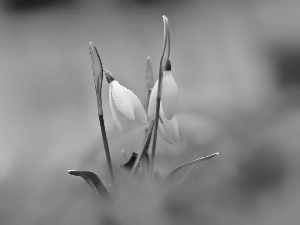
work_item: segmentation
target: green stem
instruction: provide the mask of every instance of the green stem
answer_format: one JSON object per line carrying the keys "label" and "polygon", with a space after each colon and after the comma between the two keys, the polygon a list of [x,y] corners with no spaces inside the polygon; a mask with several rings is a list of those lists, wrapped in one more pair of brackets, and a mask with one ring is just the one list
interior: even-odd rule
{"label": "green stem", "polygon": [[[157,98],[156,105],[156,110],[154,123],[153,140],[151,156],[151,167],[150,169],[153,173],[155,159],[155,155],[157,138],[157,134],[159,118],[160,106],[162,91],[162,84],[163,74],[165,67],[165,62],[164,65],[163,65],[166,48],[169,37],[167,36],[169,35],[168,31],[167,20],[165,16],[164,18],[164,22],[165,30],[164,39],[163,52],[160,61],[159,73],[158,86]],[[167,55],[167,57],[166,62],[169,58],[169,55]],[[169,49],[168,52],[169,54]]]}
{"label": "green stem", "polygon": [[147,130],[147,132],[145,136],[144,140],[135,163],[131,172],[131,174],[135,174],[134,173],[138,167],[140,163],[141,160],[149,147],[150,142],[152,134],[153,126],[154,122],[152,120],[150,124],[150,125]]}

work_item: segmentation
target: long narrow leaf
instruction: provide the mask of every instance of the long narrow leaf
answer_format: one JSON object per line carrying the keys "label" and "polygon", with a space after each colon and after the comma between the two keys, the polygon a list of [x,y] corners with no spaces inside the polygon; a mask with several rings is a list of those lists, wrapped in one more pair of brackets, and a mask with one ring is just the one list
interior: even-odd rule
{"label": "long narrow leaf", "polygon": [[151,60],[149,55],[147,58],[147,59],[146,77],[145,78],[145,93],[144,106],[146,113],[148,110],[149,99],[151,92],[151,91],[154,85],[154,75]]}
{"label": "long narrow leaf", "polygon": [[101,129],[103,143],[104,145],[105,153],[107,162],[112,185],[115,188],[114,172],[113,171],[112,165],[109,148],[104,121],[102,103],[102,91],[103,69],[102,62],[99,54],[97,50],[97,49],[92,42],[89,42],[89,46],[92,63],[93,74],[94,80],[97,99],[98,113],[99,120]]}
{"label": "long narrow leaf", "polygon": [[99,194],[105,199],[109,199],[110,196],[108,190],[98,176],[94,173],[90,171],[82,171],[72,170],[68,170],[68,173],[71,175],[82,177],[95,192]]}
{"label": "long narrow leaf", "polygon": [[92,67],[94,80],[96,93],[97,98],[98,114],[101,115],[103,114],[102,103],[101,91],[102,87],[103,73],[103,68],[102,63],[100,57],[96,48],[92,42],[90,42],[89,45],[90,52],[92,63]]}
{"label": "long narrow leaf", "polygon": [[182,169],[189,166],[193,165],[197,163],[205,161],[214,157],[218,155],[219,154],[218,152],[204,157],[199,158],[183,164],[177,167],[173,170],[166,176],[165,181],[168,181],[176,175],[178,171],[179,172]]}

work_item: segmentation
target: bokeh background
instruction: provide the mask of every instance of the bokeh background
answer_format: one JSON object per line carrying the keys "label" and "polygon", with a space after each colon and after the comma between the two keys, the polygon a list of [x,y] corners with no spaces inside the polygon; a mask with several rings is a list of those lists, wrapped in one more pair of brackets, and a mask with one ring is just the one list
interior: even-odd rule
{"label": "bokeh background", "polygon": [[[277,1],[265,0],[215,0],[211,1],[199,0],[93,0],[0,0],[0,225],[54,225],[99,224],[92,213],[94,194],[81,179],[67,175],[67,169],[83,169],[96,171],[105,182],[109,182],[98,119],[88,42],[93,41],[99,50],[104,66],[114,74],[122,84],[135,92],[142,101],[144,94],[144,83],[147,55],[151,56],[156,76],[162,47],[163,25],[161,16],[165,13],[169,17],[171,34],[171,56],[173,72],[179,90],[178,117],[180,125],[181,141],[177,144],[169,145],[159,136],[156,166],[163,176],[178,164],[215,152],[220,152],[219,156],[194,168],[180,189],[162,199],[159,204],[164,215],[147,218],[146,224],[196,224],[295,225],[300,219],[299,211],[300,205],[300,137],[300,2],[296,0]],[[114,124],[108,108],[108,85],[104,80],[104,115],[115,168],[121,163],[120,150],[124,148],[128,155],[139,148],[143,132],[134,129],[127,135],[120,134]]]}

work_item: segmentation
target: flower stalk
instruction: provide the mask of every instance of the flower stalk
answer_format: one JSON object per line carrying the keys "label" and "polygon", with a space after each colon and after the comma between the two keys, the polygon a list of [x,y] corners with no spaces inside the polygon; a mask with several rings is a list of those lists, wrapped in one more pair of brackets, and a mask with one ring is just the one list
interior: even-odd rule
{"label": "flower stalk", "polygon": [[[153,142],[152,146],[150,170],[153,172],[155,160],[155,153],[156,149],[157,135],[159,118],[160,106],[162,91],[162,84],[163,74],[167,60],[169,60],[170,46],[168,43],[168,48],[166,51],[167,45],[167,43],[169,39],[168,18],[165,16],[163,16],[164,26],[164,39],[163,50],[162,55],[160,61],[159,73],[158,86],[156,104],[156,109],[153,132]],[[166,54],[167,51],[167,56]]]}
{"label": "flower stalk", "polygon": [[146,134],[141,148],[138,155],[135,163],[131,172],[131,174],[134,174],[139,165],[141,160],[148,149],[150,142],[153,128],[154,124],[154,121],[151,121]]}

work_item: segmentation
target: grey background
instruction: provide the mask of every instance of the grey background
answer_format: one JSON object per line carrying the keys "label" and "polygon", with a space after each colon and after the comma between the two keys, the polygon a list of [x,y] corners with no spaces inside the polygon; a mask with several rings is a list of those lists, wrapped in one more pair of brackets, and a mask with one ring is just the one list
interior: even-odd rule
{"label": "grey background", "polygon": [[[2,225],[13,224],[98,224],[91,211],[93,195],[85,183],[67,174],[67,169],[84,169],[96,171],[105,182],[109,182],[98,121],[88,42],[93,41],[98,49],[106,69],[110,70],[122,84],[132,90],[142,101],[147,55],[151,56],[156,76],[161,52],[163,27],[161,15],[165,14],[169,17],[171,34],[171,59],[173,63],[173,73],[179,89],[178,117],[182,142],[172,145],[167,144],[158,136],[157,167],[163,175],[179,164],[204,155],[219,151],[218,157],[193,169],[183,189],[174,195],[176,210],[159,217],[147,212],[155,218],[171,217],[154,224],[265,224],[298,224],[300,203],[299,190],[300,133],[299,88],[300,33],[299,24],[300,1],[239,1],[235,0],[215,1],[199,1],[195,0],[179,1],[122,0],[82,1],[49,1],[1,0],[0,5],[0,160],[0,221]],[[120,134],[113,123],[108,106],[108,84],[103,82],[104,114],[113,161],[116,167],[120,164],[120,150],[124,149],[129,154],[140,147],[142,135],[141,128],[126,135]]]}

